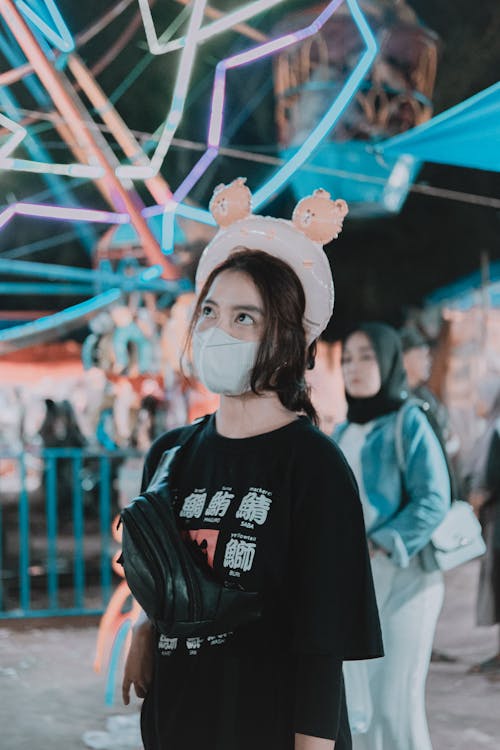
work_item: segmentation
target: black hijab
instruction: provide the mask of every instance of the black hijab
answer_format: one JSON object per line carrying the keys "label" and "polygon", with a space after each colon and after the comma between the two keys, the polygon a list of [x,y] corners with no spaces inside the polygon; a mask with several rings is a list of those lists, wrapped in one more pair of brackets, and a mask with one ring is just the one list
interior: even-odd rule
{"label": "black hijab", "polygon": [[381,388],[375,396],[364,398],[356,398],[351,396],[346,392],[348,406],[347,421],[363,424],[384,415],[398,410],[403,402],[407,399],[409,388],[403,362],[400,338],[397,332],[386,324],[373,322],[360,324],[345,337],[344,342],[353,334],[357,332],[362,332],[368,337],[374,350],[380,370],[381,380]]}

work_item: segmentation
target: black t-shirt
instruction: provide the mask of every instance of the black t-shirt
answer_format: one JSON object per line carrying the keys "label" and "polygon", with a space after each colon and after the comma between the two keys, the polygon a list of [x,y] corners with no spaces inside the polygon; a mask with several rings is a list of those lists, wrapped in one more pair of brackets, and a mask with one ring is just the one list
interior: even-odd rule
{"label": "black t-shirt", "polygon": [[[154,678],[143,707],[142,722],[145,750],[254,750],[293,750],[295,732],[336,740],[336,750],[351,748],[342,676],[342,661],[382,656],[381,638],[360,502],[354,478],[338,448],[303,416],[278,430],[250,438],[232,439],[217,434],[213,415],[185,448],[173,480],[179,525],[200,545],[219,580],[237,581],[244,589],[261,592],[264,602],[262,619],[232,633],[206,638],[171,639],[159,635],[156,653]],[[145,489],[164,451],[176,445],[181,431],[173,430],[155,441],[146,459],[143,481]]]}

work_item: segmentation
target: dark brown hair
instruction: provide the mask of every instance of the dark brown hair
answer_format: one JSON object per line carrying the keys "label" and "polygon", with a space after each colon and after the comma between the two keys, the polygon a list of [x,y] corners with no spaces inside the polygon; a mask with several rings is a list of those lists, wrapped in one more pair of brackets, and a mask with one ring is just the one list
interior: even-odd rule
{"label": "dark brown hair", "polygon": [[251,390],[257,394],[267,391],[275,391],[284,407],[292,411],[304,413],[317,425],[318,417],[310,398],[310,390],[304,378],[305,369],[313,369],[316,350],[316,342],[307,347],[303,321],[305,306],[305,295],[301,282],[292,268],[283,261],[263,251],[243,248],[233,253],[210,273],[200,292],[190,325],[188,336],[188,346],[201,313],[202,305],[215,278],[223,271],[232,271],[244,273],[249,276],[255,285],[263,301],[265,325],[264,332],[250,380]]}

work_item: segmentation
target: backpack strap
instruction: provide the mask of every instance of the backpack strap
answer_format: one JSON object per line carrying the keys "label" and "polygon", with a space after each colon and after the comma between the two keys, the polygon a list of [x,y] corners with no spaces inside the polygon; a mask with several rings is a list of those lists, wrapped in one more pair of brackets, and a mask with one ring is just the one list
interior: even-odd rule
{"label": "backpack strap", "polygon": [[178,465],[179,455],[206,424],[212,415],[209,414],[196,420],[182,429],[175,445],[165,451],[162,455],[158,463],[153,475],[148,484],[147,491],[154,491],[158,482],[163,480],[166,473],[171,474],[173,467]]}

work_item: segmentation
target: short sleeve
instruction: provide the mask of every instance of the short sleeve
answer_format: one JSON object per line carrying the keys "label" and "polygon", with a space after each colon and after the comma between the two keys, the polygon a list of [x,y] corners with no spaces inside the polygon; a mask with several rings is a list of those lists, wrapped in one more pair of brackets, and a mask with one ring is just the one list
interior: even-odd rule
{"label": "short sleeve", "polygon": [[296,583],[295,592],[295,649],[300,654],[321,654],[333,656],[341,660],[351,660],[375,658],[384,654],[361,505],[355,480],[341,452],[331,441],[316,430],[301,447],[301,456],[296,462],[296,500],[292,525],[292,556]]}

